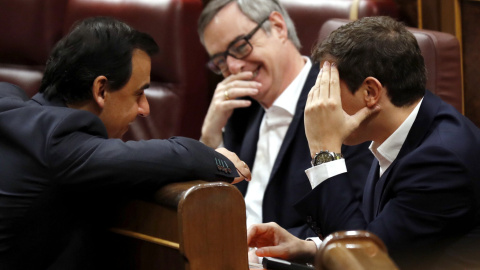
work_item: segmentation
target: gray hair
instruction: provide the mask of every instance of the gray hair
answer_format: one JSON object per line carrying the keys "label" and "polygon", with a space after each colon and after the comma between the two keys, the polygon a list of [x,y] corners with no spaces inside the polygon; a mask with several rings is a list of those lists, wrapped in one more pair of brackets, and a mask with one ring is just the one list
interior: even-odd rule
{"label": "gray hair", "polygon": [[[206,27],[212,20],[219,11],[227,5],[233,2],[236,2],[239,8],[248,18],[257,23],[259,23],[264,19],[270,15],[272,11],[277,11],[282,15],[286,23],[288,32],[288,37],[299,51],[301,48],[301,44],[298,38],[293,22],[285,9],[278,0],[211,0],[203,10],[199,18],[198,25],[198,33],[202,44],[205,45],[204,40],[204,32]],[[266,22],[262,26],[265,32],[270,33],[270,24]]]}

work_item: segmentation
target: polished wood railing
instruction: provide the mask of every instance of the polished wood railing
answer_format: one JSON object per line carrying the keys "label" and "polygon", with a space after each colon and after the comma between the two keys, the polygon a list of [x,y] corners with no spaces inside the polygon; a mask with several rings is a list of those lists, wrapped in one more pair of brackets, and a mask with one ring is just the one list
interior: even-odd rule
{"label": "polished wood railing", "polygon": [[245,204],[242,196],[238,189],[232,185],[220,182],[209,183],[201,181],[178,183],[168,185],[158,191],[153,201],[133,201],[121,210],[112,229],[114,242],[124,246],[122,250],[128,250],[117,260],[124,260],[123,265],[126,269],[187,269],[191,270],[220,269],[239,269],[244,270],[248,269]]}

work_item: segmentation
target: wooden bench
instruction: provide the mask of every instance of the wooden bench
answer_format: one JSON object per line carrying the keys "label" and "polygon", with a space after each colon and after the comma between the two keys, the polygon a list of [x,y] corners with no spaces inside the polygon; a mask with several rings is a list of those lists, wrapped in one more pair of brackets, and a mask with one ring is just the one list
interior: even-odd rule
{"label": "wooden bench", "polygon": [[168,185],[156,192],[154,201],[131,201],[119,214],[115,226],[111,228],[113,240],[116,245],[121,245],[123,250],[117,259],[121,261],[122,269],[187,269],[192,270],[219,269],[248,269],[246,233],[246,216],[244,199],[238,189],[232,185],[220,182],[207,183],[202,181],[178,183]]}

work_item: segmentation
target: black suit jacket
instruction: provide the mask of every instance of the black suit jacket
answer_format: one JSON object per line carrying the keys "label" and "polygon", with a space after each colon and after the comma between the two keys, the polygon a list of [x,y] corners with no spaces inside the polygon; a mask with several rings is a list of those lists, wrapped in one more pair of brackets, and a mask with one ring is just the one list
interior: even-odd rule
{"label": "black suit jacket", "polygon": [[[24,102],[24,94],[10,84],[0,83],[0,139],[0,269],[45,269],[60,260],[64,263],[56,269],[89,269],[87,260],[75,261],[82,252],[90,253],[79,247],[87,241],[88,231],[94,231],[102,221],[108,222],[108,215],[114,206],[129,198],[148,196],[167,183],[198,179],[231,181],[237,174],[234,165],[221,154],[195,140],[177,137],[166,140],[133,141],[125,142],[119,139],[108,139],[105,127],[99,118],[90,112],[68,108],[58,100],[48,101],[40,94],[35,95],[32,100]],[[64,256],[69,259],[60,259]]]}
{"label": "black suit jacket", "polygon": [[[309,90],[314,86],[319,70],[319,64],[313,64],[299,98],[294,116],[282,144],[273,166],[269,181],[264,194],[263,205],[263,222],[274,221],[287,230],[298,237],[303,238],[317,235],[308,228],[306,216],[299,213],[293,207],[295,203],[312,190],[310,183],[304,171],[311,167],[311,157],[305,133],[304,120],[304,111]],[[258,102],[252,100],[252,105],[247,108],[236,109],[226,125],[224,135],[224,144],[226,148],[234,152],[252,168],[254,163],[260,126],[264,111]],[[353,185],[357,188],[359,197],[363,192],[364,182],[373,157],[368,148],[369,143],[351,147],[347,146],[342,146],[342,152],[346,158],[347,166]],[[245,197],[248,182],[236,184]]]}
{"label": "black suit jacket", "polygon": [[348,178],[342,174],[326,180],[316,187],[297,207],[302,213],[310,215],[324,235],[341,230],[368,230],[379,236],[385,242],[390,254],[402,269],[475,269],[480,268],[480,156],[480,130],[471,122],[452,107],[427,91],[415,121],[396,159],[379,179],[378,174],[378,161],[374,162],[367,180],[364,192],[363,203],[353,198],[354,191]]}

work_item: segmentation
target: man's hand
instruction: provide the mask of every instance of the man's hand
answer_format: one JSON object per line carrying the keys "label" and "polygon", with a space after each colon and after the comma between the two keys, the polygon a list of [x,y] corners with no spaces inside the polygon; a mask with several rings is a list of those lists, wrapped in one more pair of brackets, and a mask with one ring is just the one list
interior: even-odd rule
{"label": "man's hand", "polygon": [[[342,108],[340,81],[338,70],[335,64],[330,65],[329,61],[325,61],[323,67],[318,75],[316,83],[309,92],[305,110],[305,131],[312,157],[318,152],[322,150],[326,150],[340,154],[342,142],[369,116],[376,111],[376,108],[370,109],[367,106],[361,109],[353,115],[348,115]],[[350,98],[354,99],[354,95]]]}
{"label": "man's hand", "polygon": [[202,127],[202,134],[200,140],[202,142],[208,146],[214,148],[218,147],[222,141],[222,129],[226,124],[234,109],[251,106],[251,101],[248,100],[236,99],[240,97],[251,96],[256,95],[260,86],[259,82],[251,81],[252,76],[252,72],[242,72],[237,74],[231,75],[218,84],[213,96]]}
{"label": "man's hand", "polygon": [[234,163],[235,166],[240,177],[236,177],[232,183],[233,184],[240,182],[243,180],[250,181],[251,179],[251,172],[248,166],[245,162],[240,160],[238,156],[235,153],[228,150],[224,148],[217,148],[216,151],[222,154]]}
{"label": "man's hand", "polygon": [[313,261],[317,250],[314,242],[302,240],[294,236],[274,222],[252,225],[247,232],[247,242],[249,247],[257,247],[255,254],[260,257],[273,257],[290,260],[305,262],[309,262]]}

